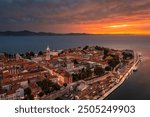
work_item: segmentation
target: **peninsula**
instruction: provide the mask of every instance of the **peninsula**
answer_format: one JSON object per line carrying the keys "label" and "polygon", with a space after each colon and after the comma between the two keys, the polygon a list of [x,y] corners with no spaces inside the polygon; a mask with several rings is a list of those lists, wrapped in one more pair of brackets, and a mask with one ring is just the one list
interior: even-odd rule
{"label": "peninsula", "polygon": [[33,99],[44,100],[48,100],[61,99],[66,100],[70,99],[74,100],[99,99],[104,99],[124,82],[132,72],[137,70],[137,67],[140,61],[141,55],[137,53],[132,50],[119,50],[113,49],[97,46],[86,46],[84,47],[80,47],[72,48],[61,50],[52,50],[48,47],[43,51],[37,53],[31,52],[22,53],[18,54],[10,54],[5,52],[0,54],[0,99],[25,99],[29,100]]}

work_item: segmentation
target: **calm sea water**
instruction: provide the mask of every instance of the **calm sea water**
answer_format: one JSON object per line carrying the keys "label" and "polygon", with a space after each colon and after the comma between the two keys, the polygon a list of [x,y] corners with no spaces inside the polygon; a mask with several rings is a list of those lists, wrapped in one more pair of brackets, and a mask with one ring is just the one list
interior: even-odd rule
{"label": "calm sea water", "polygon": [[0,52],[19,53],[30,51],[39,52],[37,51],[43,50],[49,45],[51,49],[62,49],[66,48],[83,46],[88,45],[97,45],[111,48],[120,49],[133,49],[142,53],[144,60],[144,61],[139,67],[138,71],[136,72],[125,81],[122,86],[121,86],[110,95],[107,99],[114,99],[112,100],[119,99],[150,99],[150,36],[129,35],[83,35],[81,36],[13,36],[9,36],[5,37],[1,36],[0,39]]}

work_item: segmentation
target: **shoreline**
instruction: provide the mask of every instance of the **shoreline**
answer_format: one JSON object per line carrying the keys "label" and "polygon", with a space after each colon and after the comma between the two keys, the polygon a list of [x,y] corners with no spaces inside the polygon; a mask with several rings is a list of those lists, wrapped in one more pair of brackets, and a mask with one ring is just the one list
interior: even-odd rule
{"label": "shoreline", "polygon": [[[116,90],[118,88],[119,88],[130,75],[133,71],[134,67],[137,66],[138,62],[139,64],[140,59],[138,53],[135,53],[135,57],[137,58],[134,58],[134,62],[135,61],[131,68],[129,69],[127,73],[126,72],[124,76],[122,76],[121,81],[108,91],[102,96],[97,100],[103,100]],[[137,59],[137,60],[136,61],[136,59]]]}

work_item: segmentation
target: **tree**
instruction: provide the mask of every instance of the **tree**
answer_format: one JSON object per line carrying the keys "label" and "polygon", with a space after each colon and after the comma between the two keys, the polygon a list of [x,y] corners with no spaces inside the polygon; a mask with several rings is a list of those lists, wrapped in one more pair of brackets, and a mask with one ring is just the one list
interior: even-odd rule
{"label": "tree", "polygon": [[0,80],[0,92],[2,90],[2,86],[1,79]]}
{"label": "tree", "polygon": [[80,80],[80,75],[78,74],[72,74],[72,77],[74,82]]}
{"label": "tree", "polygon": [[29,95],[27,99],[30,100],[34,100],[34,96],[33,95]]}
{"label": "tree", "polygon": [[113,69],[109,66],[107,66],[106,68],[105,66],[105,71],[111,71]]}
{"label": "tree", "polygon": [[38,56],[42,56],[43,54],[42,50],[41,52],[40,50],[38,53]]}
{"label": "tree", "polygon": [[76,58],[75,60],[74,58],[73,63],[75,64],[79,64]]}
{"label": "tree", "polygon": [[60,90],[61,87],[59,87],[61,86],[56,83],[52,83],[52,88],[53,86],[54,90]]}
{"label": "tree", "polygon": [[29,88],[24,89],[24,95],[28,95],[27,96],[31,95],[32,91],[31,92],[31,88],[27,87]]}
{"label": "tree", "polygon": [[110,67],[114,68],[115,67],[120,63],[119,58],[115,58],[117,57],[114,58],[110,61],[108,63]]}
{"label": "tree", "polygon": [[25,58],[30,59],[31,59],[30,53],[28,52],[25,53]]}
{"label": "tree", "polygon": [[100,76],[102,76],[105,72],[103,68],[99,66],[96,66],[94,69],[94,71],[95,75]]}
{"label": "tree", "polygon": [[26,56],[22,53],[19,55],[24,58]]}
{"label": "tree", "polygon": [[102,50],[102,47],[96,46],[95,45],[95,49],[98,50]]}
{"label": "tree", "polygon": [[104,48],[104,56],[108,56],[109,50],[108,48]]}
{"label": "tree", "polygon": [[91,68],[87,66],[86,70],[84,67],[81,71],[78,72],[80,73],[72,74],[73,81],[84,80],[90,77],[91,77],[92,73],[91,69],[89,69]]}
{"label": "tree", "polygon": [[37,82],[38,86],[40,86],[43,91],[46,95],[49,94],[55,90],[60,90],[61,87],[56,83],[53,82],[47,79],[43,79],[45,80],[39,81]]}
{"label": "tree", "polygon": [[34,57],[35,55],[35,53],[31,51],[30,54],[29,52],[30,57]]}
{"label": "tree", "polygon": [[86,67],[86,72],[85,70],[87,77],[87,78],[92,76],[92,72],[89,65]]}
{"label": "tree", "polygon": [[7,59],[9,56],[10,55],[6,52],[4,52],[4,55]]}
{"label": "tree", "polygon": [[27,87],[29,88],[24,89],[24,93],[25,99],[29,100],[33,100],[34,98],[33,94],[32,96],[32,92],[31,88]]}
{"label": "tree", "polygon": [[128,59],[133,59],[134,57],[134,55],[130,53],[123,52],[122,55],[123,55],[123,59],[127,60]]}
{"label": "tree", "polygon": [[87,44],[83,49],[83,50],[87,50],[89,47]]}
{"label": "tree", "polygon": [[67,83],[64,83],[63,86],[66,87],[67,87]]}
{"label": "tree", "polygon": [[44,96],[44,92],[41,92],[37,95],[40,97]]}

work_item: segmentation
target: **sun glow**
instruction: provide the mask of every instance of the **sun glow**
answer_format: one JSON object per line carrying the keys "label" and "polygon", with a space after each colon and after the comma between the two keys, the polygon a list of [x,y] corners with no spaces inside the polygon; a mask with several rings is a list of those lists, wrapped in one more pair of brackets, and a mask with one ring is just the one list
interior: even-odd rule
{"label": "sun glow", "polygon": [[107,27],[112,28],[118,28],[127,27],[131,25],[123,24],[121,25],[112,25]]}

